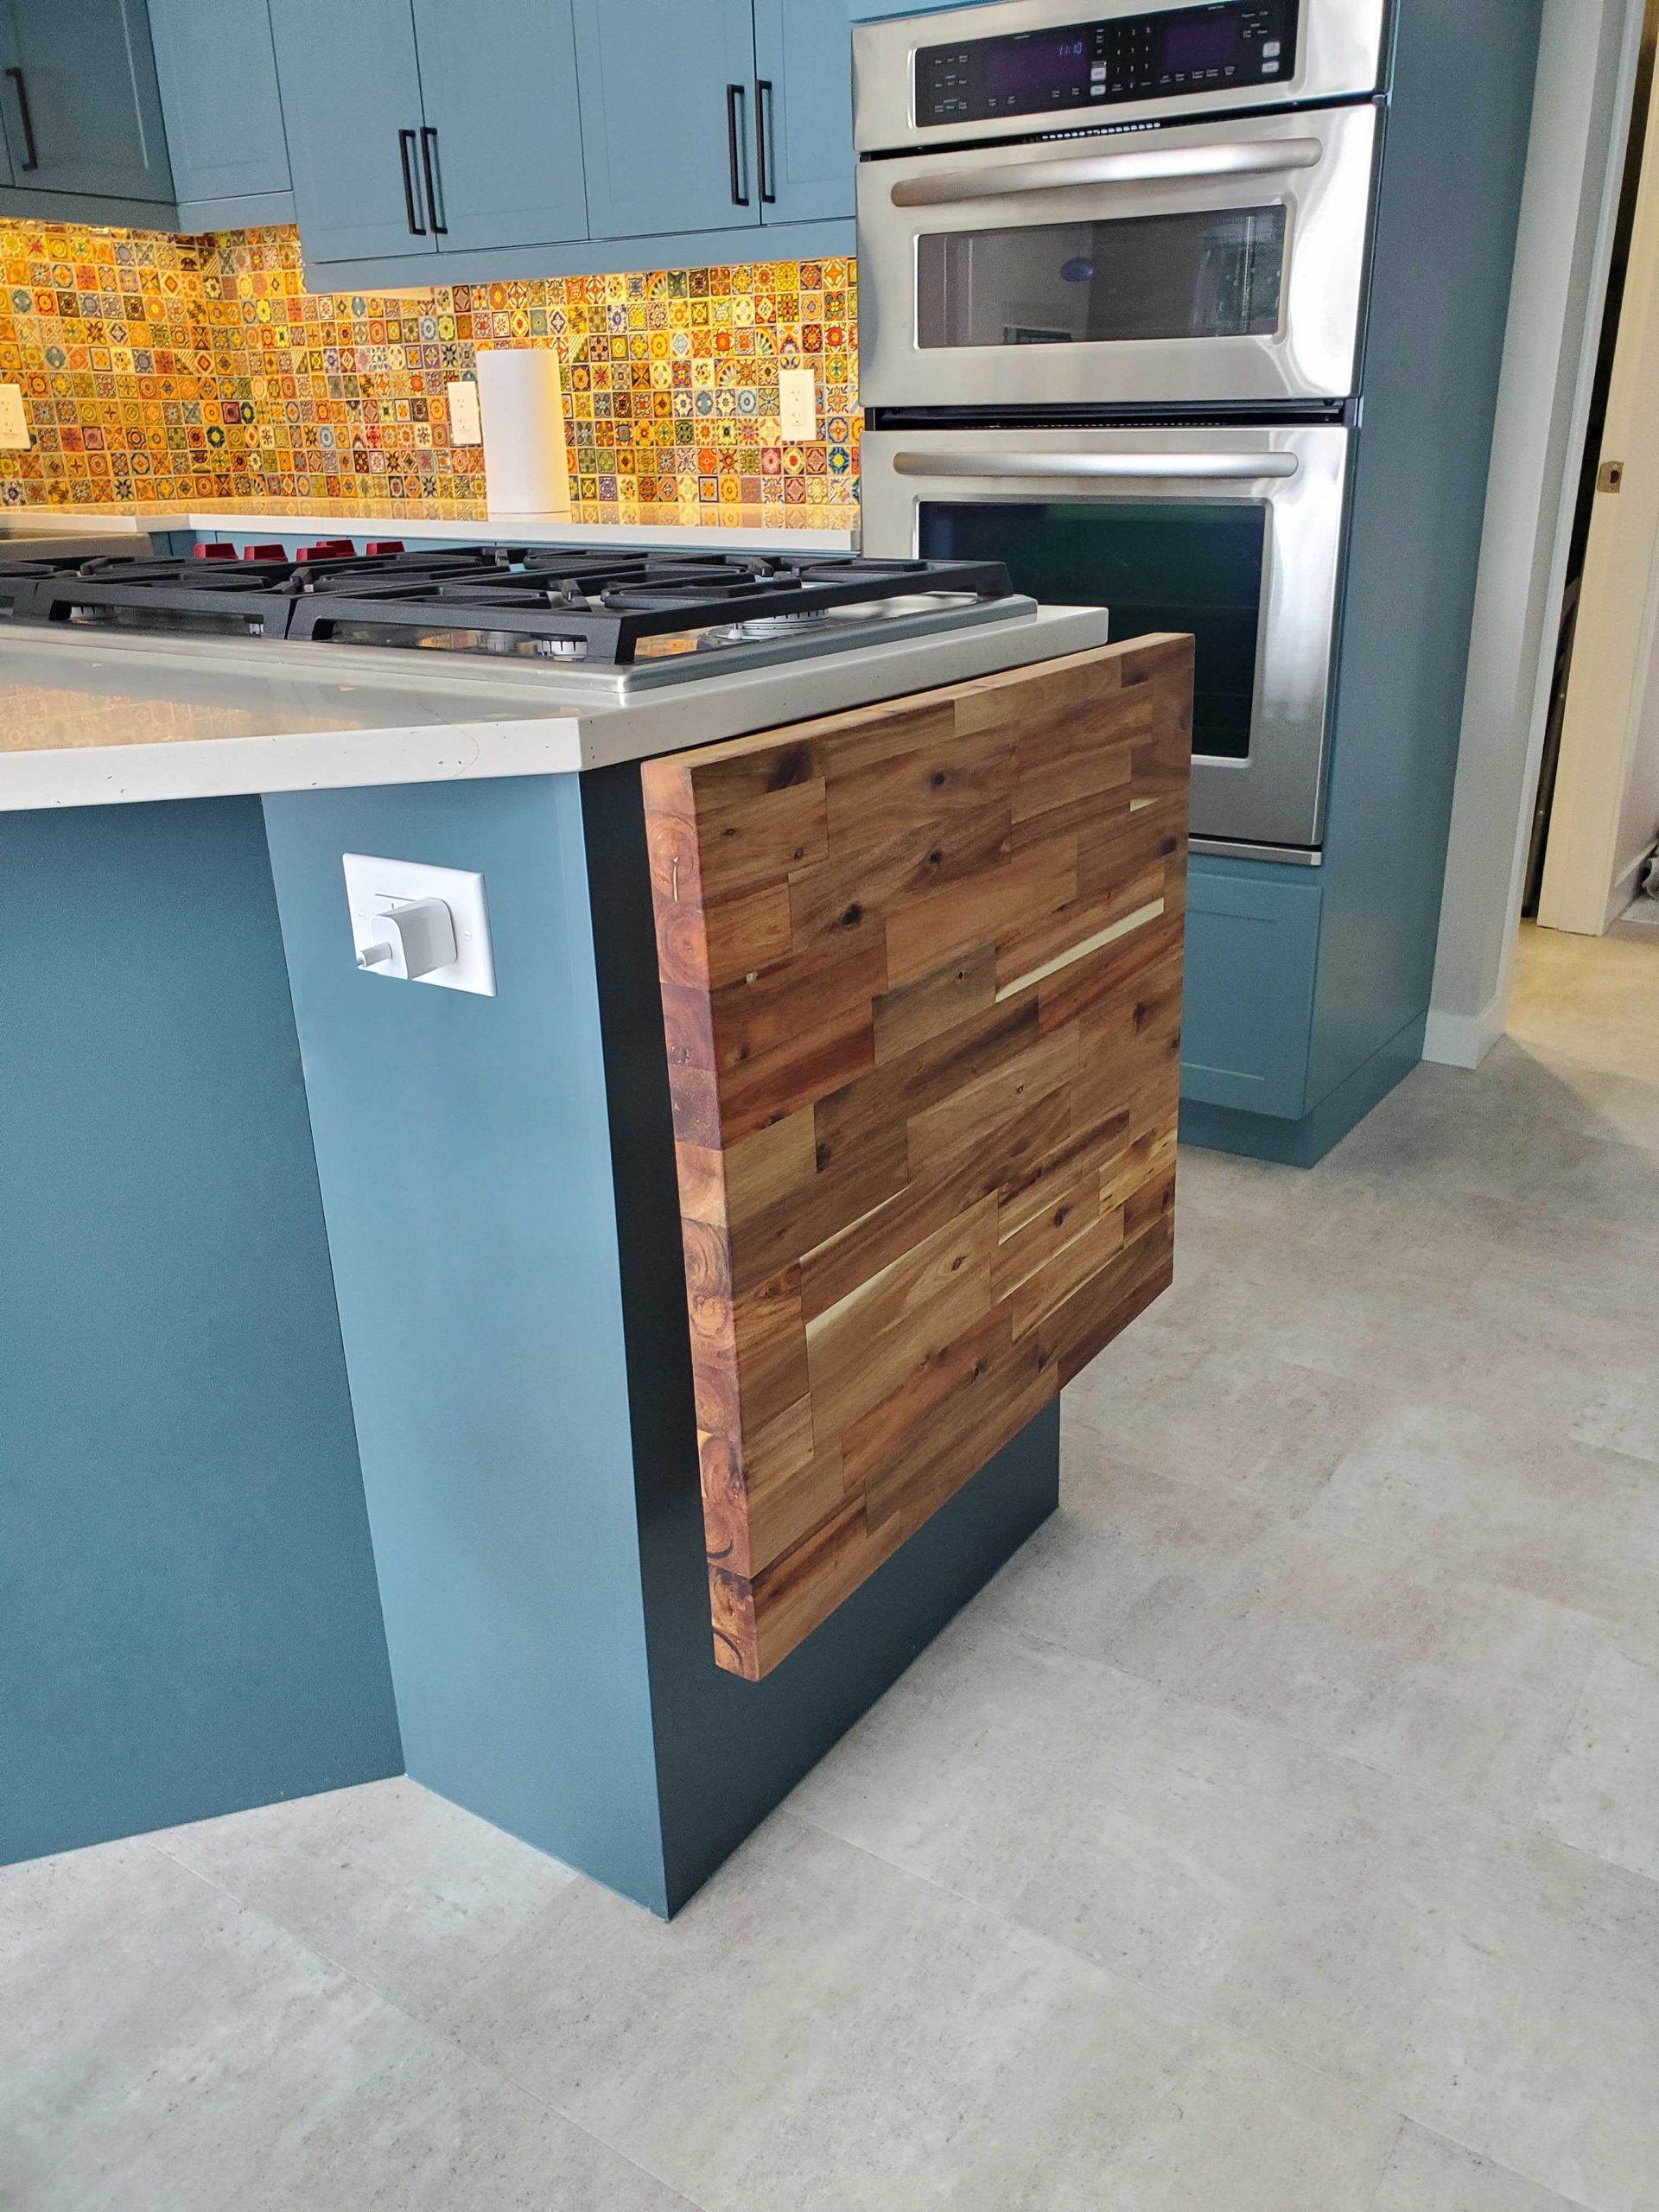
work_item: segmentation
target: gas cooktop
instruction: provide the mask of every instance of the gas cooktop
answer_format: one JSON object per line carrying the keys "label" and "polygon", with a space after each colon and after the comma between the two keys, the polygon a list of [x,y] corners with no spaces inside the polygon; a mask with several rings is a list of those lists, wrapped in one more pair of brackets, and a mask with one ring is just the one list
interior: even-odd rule
{"label": "gas cooktop", "polygon": [[46,626],[423,650],[550,663],[575,676],[587,672],[625,690],[1033,613],[1034,602],[1014,594],[1001,563],[505,544],[411,552],[395,542],[373,543],[360,555],[347,542],[328,541],[289,557],[279,546],[253,546],[240,558],[228,547],[199,546],[193,558],[50,556],[0,561],[0,616]]}

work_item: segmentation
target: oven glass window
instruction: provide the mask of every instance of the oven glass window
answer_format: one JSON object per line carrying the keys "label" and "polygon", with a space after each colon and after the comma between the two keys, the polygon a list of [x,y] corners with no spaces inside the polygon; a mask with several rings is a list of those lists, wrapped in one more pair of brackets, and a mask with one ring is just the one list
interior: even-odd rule
{"label": "oven glass window", "polygon": [[1273,335],[1281,329],[1287,211],[1282,206],[921,235],[918,241],[918,344],[927,349]]}
{"label": "oven glass window", "polygon": [[1015,590],[1051,603],[1103,605],[1110,608],[1112,637],[1121,639],[1155,631],[1192,632],[1197,639],[1194,752],[1207,757],[1244,761],[1250,753],[1269,513],[1262,503],[1102,499],[1083,502],[924,503],[920,512],[920,553],[932,559],[999,559],[1008,566]]}

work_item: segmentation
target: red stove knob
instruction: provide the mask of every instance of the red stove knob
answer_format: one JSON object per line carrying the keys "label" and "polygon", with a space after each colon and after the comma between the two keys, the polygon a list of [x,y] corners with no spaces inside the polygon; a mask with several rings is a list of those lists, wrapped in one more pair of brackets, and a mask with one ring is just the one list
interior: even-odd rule
{"label": "red stove knob", "polygon": [[194,557],[200,560],[225,559],[233,559],[235,556],[234,547],[226,543],[197,543],[193,549]]}
{"label": "red stove knob", "polygon": [[242,558],[250,561],[280,560],[285,557],[283,546],[279,543],[251,543],[244,548]]}
{"label": "red stove knob", "polygon": [[365,550],[366,555],[372,556],[385,556],[400,555],[406,550],[403,541],[368,541],[365,545]]}

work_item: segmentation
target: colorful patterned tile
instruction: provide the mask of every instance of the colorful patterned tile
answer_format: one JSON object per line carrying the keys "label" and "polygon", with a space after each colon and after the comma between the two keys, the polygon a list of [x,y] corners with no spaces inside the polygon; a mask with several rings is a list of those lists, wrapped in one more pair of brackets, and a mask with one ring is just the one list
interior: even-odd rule
{"label": "colorful patterned tile", "polygon": [[[672,505],[685,519],[717,518],[741,505],[849,501],[857,472],[854,264],[840,259],[437,288],[414,298],[306,293],[296,232],[287,228],[192,238],[0,221],[0,372],[23,383],[35,443],[26,453],[0,454],[0,504],[269,498],[378,506],[436,503],[481,508],[482,454],[449,445],[446,384],[472,371],[479,342],[554,344],[565,363],[572,486],[580,500]],[[816,370],[823,423],[820,439],[779,450],[777,375],[779,360]]]}

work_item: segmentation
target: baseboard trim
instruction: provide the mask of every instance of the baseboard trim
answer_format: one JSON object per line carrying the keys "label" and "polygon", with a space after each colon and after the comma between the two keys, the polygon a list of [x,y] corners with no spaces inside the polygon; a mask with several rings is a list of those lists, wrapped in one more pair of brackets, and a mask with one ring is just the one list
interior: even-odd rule
{"label": "baseboard trim", "polygon": [[1505,1033],[1503,997],[1500,994],[1478,1015],[1467,1016],[1430,1011],[1423,1049],[1424,1058],[1433,1063],[1471,1071],[1478,1070]]}
{"label": "baseboard trim", "polygon": [[1179,1133],[1181,1142],[1304,1168],[1314,1166],[1407,1076],[1421,1060],[1425,1016],[1420,1014],[1302,1117],[1293,1121],[1183,1100],[1180,1109]]}

